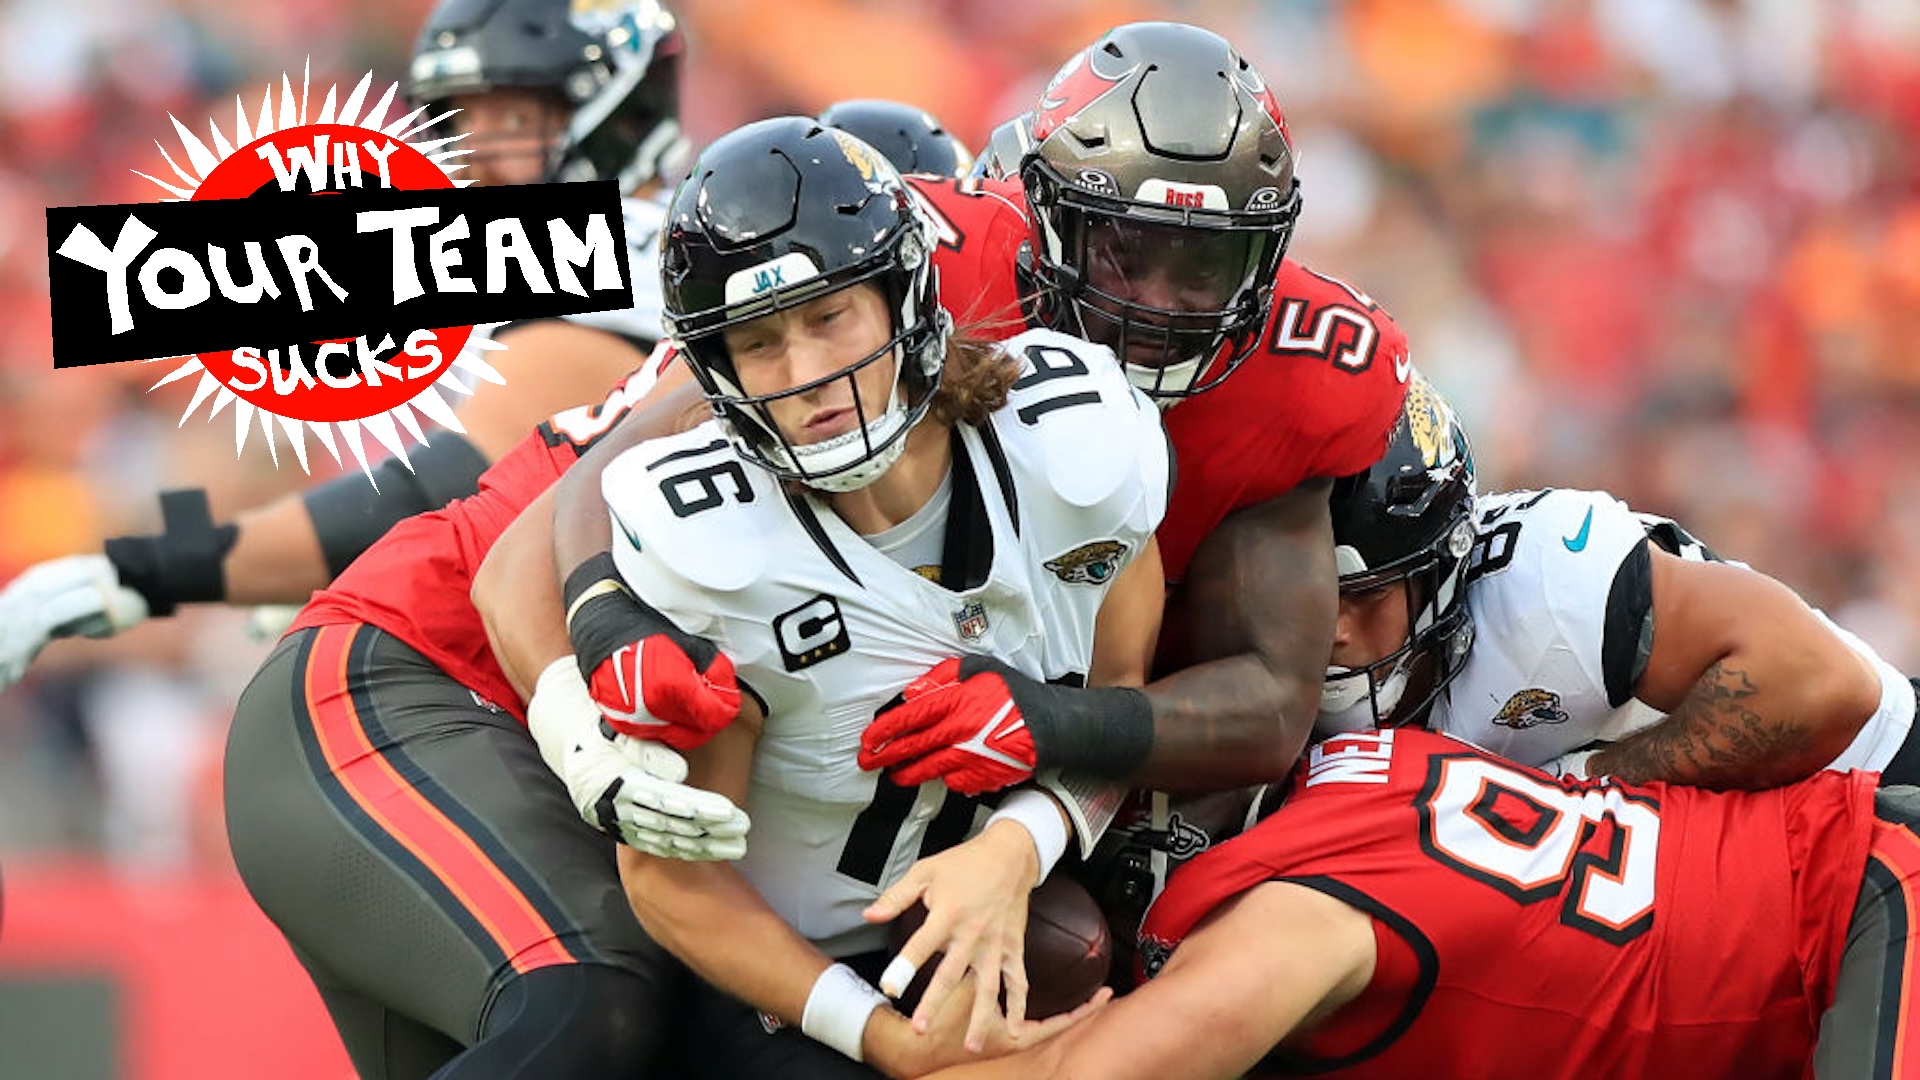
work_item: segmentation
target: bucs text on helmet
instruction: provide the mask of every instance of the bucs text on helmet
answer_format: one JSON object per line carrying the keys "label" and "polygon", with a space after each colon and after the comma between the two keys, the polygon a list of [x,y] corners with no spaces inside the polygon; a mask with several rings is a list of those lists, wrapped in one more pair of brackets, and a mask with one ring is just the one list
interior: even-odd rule
{"label": "bucs text on helmet", "polygon": [[[1400,647],[1371,663],[1357,667],[1328,666],[1315,734],[1321,735],[1424,720],[1427,707],[1463,667],[1474,636],[1464,593],[1474,542],[1475,471],[1470,442],[1451,408],[1424,378],[1415,373],[1384,456],[1366,472],[1337,481],[1330,500],[1340,591],[1344,597],[1398,585],[1406,590],[1408,628]],[[1420,700],[1407,700],[1409,686],[1431,679]]]}
{"label": "bucs text on helmet", "polygon": [[1047,325],[1114,347],[1134,384],[1164,405],[1217,385],[1256,348],[1270,307],[1273,281],[1301,207],[1294,156],[1283,116],[1260,74],[1221,37],[1201,28],[1175,23],[1138,23],[1114,28],[1055,74],[1024,128],[996,134],[996,145],[1028,143],[1020,171],[1034,215],[1034,242],[1022,269],[1034,278],[1035,316]]}
{"label": "bucs text on helmet", "polygon": [[[940,379],[952,321],[939,302],[932,257],[938,235],[889,162],[867,143],[809,118],[785,117],[752,123],[714,141],[674,192],[664,235],[661,274],[669,326],[741,456],[781,477],[827,491],[851,491],[872,482],[898,459],[910,429],[925,415]],[[726,330],[862,282],[879,285],[892,320],[892,336],[874,352],[819,379],[757,396],[745,393],[723,336]],[[818,444],[797,445],[779,430],[767,406],[774,400],[804,394],[889,359],[895,364],[891,391],[878,416],[867,414],[876,405],[854,396],[858,424],[853,430]]]}
{"label": "bucs text on helmet", "polygon": [[564,181],[614,179],[625,193],[680,166],[688,149],[679,122],[679,66],[686,45],[674,15],[658,0],[441,0],[431,13],[416,42],[409,73],[408,97],[436,114],[445,111],[448,97],[513,88],[553,92],[570,112],[566,127],[548,150],[544,179]]}
{"label": "bucs text on helmet", "polygon": [[965,176],[973,166],[973,156],[964,143],[946,131],[937,119],[919,107],[881,99],[853,99],[833,104],[819,114],[819,121],[853,135],[881,152],[902,174],[923,174],[957,178]]}

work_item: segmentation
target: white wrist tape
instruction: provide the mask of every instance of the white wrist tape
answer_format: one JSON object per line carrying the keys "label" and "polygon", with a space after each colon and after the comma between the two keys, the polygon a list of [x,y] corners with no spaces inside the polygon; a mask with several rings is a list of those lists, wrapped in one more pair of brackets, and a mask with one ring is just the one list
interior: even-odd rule
{"label": "white wrist tape", "polygon": [[1045,881],[1053,868],[1064,855],[1069,839],[1067,823],[1063,818],[1062,809],[1053,796],[1037,789],[1022,788],[1010,792],[985,824],[990,825],[999,820],[1011,820],[1024,827],[1032,839],[1039,858],[1039,872],[1036,884]]}
{"label": "white wrist tape", "polygon": [[803,1034],[842,1053],[856,1062],[864,1062],[862,1043],[864,1029],[873,1010],[887,1004],[887,998],[844,963],[836,963],[823,971],[812,987],[803,1010],[801,1029]]}

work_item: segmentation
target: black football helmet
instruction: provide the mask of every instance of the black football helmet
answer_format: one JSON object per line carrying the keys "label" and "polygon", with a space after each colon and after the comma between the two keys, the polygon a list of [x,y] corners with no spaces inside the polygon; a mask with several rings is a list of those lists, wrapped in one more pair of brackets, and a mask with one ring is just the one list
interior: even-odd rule
{"label": "black football helmet", "polygon": [[1051,327],[1114,347],[1134,384],[1164,405],[1218,385],[1256,348],[1271,307],[1273,282],[1299,213],[1300,199],[1290,138],[1281,111],[1260,74],[1221,37],[1198,27],[1173,23],[1138,23],[1113,29],[1062,67],[1045,89],[1025,128],[996,133],[992,151],[997,158],[1023,139],[1030,144],[1019,169],[1033,213],[1034,237],[1023,266],[1031,281],[1035,317]]}
{"label": "black football helmet", "polygon": [[[1385,456],[1366,472],[1336,481],[1330,501],[1340,589],[1343,596],[1398,584],[1407,590],[1408,633],[1400,648],[1362,668],[1328,667],[1316,735],[1422,721],[1431,702],[1463,667],[1474,637],[1465,594],[1469,557],[1475,542],[1475,472],[1470,442],[1449,405],[1417,372],[1411,379],[1402,414],[1391,435]],[[1407,686],[1422,664],[1430,665],[1433,685],[1420,701],[1405,700]]]}
{"label": "black football helmet", "polygon": [[[809,118],[787,117],[751,123],[714,141],[674,192],[663,237],[661,272],[667,320],[695,374],[743,457],[786,479],[831,492],[858,489],[884,473],[903,450],[907,433],[924,416],[941,376],[952,320],[940,305],[932,260],[938,234],[884,156],[863,141]],[[892,338],[871,354],[821,379],[758,397],[745,394],[722,334],[727,329],[863,281],[880,285],[893,320]],[[824,443],[795,446],[776,426],[766,404],[845,378],[886,357],[895,358],[894,389],[882,415],[870,418],[855,394],[859,427]]]}
{"label": "black football helmet", "polygon": [[820,122],[850,133],[881,152],[903,174],[926,174],[947,177],[964,177],[973,166],[973,156],[964,143],[946,131],[930,113],[911,105],[880,99],[857,99],[838,102],[819,114]]}
{"label": "black football helmet", "polygon": [[416,40],[409,73],[408,97],[429,107],[428,117],[445,111],[447,98],[508,87],[555,92],[572,109],[568,125],[549,151],[544,180],[616,179],[625,193],[680,166],[688,148],[679,123],[679,67],[686,43],[673,14],[658,0],[440,0]]}

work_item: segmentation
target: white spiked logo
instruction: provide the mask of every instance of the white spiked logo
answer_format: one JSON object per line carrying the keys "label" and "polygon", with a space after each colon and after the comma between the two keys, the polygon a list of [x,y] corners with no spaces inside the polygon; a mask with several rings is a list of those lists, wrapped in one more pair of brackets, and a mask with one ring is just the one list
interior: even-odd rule
{"label": "white spiked logo", "polygon": [[[338,444],[342,440],[371,482],[363,431],[411,468],[401,431],[422,446],[428,442],[418,416],[461,434],[465,431],[441,391],[470,396],[476,384],[459,375],[504,386],[504,379],[484,355],[507,347],[489,337],[495,323],[474,326],[446,371],[407,400],[359,419],[305,420],[277,414],[228,388],[197,356],[155,358],[143,362],[183,361],[148,391],[199,375],[194,393],[177,426],[181,426],[207,401],[209,422],[230,404],[234,407],[236,456],[241,452],[256,421],[276,468],[279,462],[273,422],[277,421],[303,471],[310,473],[305,438],[309,430],[338,464],[344,464]],[[455,147],[464,135],[408,143],[452,115],[452,110],[422,120],[425,105],[390,121],[386,119],[400,86],[392,83],[372,107],[361,111],[373,76],[368,71],[336,107],[338,85],[329,88],[319,112],[310,120],[307,113],[310,64],[297,100],[288,75],[283,74],[277,107],[273,87],[267,86],[256,117],[250,125],[245,103],[236,95],[233,138],[230,142],[213,119],[209,121],[211,147],[170,114],[190,168],[184,170],[156,139],[162,157],[179,184],[134,170],[169,193],[168,202],[212,196],[203,189],[225,162],[258,164],[248,149],[265,137],[312,124],[362,129],[370,139],[398,142],[423,156],[458,188],[474,182],[453,176],[466,165],[452,162],[471,151]],[[328,175],[328,161],[301,162],[298,147],[284,165],[274,150],[271,163],[284,189],[304,165],[316,181]],[[386,156],[368,154],[384,178],[387,172]]]}

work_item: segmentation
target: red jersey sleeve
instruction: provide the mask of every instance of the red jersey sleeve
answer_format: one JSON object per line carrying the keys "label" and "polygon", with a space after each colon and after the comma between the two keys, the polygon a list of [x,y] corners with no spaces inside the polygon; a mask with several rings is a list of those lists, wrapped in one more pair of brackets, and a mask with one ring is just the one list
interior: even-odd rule
{"label": "red jersey sleeve", "polygon": [[535,500],[642,399],[672,355],[663,347],[640,369],[615,386],[603,402],[559,412],[509,450],[481,476],[477,494],[402,521],[351,564],[329,588],[316,594],[290,629],[359,621],[384,629],[434,662],[442,671],[488,701],[524,720],[524,706],[493,655],[481,618],[468,598],[475,574],[494,543],[525,507]]}
{"label": "red jersey sleeve", "polygon": [[1173,583],[1183,579],[1194,550],[1228,513],[1284,495],[1307,479],[1340,477],[1362,471],[1380,459],[1401,410],[1411,369],[1406,335],[1374,300],[1342,283],[1287,260],[1277,274],[1273,310],[1254,351],[1222,384],[1178,403],[1164,417],[1180,469],[1171,506],[1159,535],[1167,576]]}
{"label": "red jersey sleeve", "polygon": [[941,298],[962,334],[994,340],[1011,337],[1025,329],[1015,272],[1019,250],[1028,238],[1029,228],[1024,192],[1019,182],[944,179],[912,175],[906,179],[922,210],[932,218],[940,238],[935,254]]}

